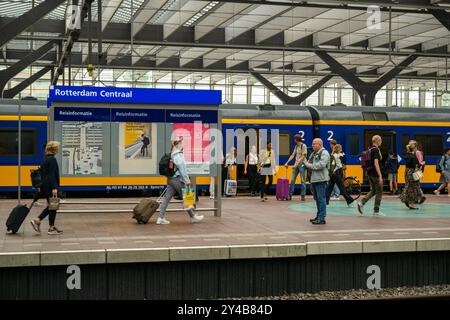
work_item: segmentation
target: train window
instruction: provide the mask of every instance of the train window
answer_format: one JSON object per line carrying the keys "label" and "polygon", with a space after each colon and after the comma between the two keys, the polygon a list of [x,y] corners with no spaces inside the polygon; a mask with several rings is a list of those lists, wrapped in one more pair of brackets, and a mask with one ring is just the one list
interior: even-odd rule
{"label": "train window", "polygon": [[359,140],[359,134],[357,133],[351,133],[349,139],[349,149],[350,155],[355,156],[359,155],[361,151],[360,149]]}
{"label": "train window", "polygon": [[[12,128],[5,128],[0,130],[0,156],[18,156],[18,129]],[[22,147],[21,151],[22,155],[27,156],[34,155],[36,152],[37,138],[37,134],[36,130],[32,129],[22,129]]]}
{"label": "train window", "polygon": [[428,133],[426,134],[415,134],[414,138],[418,143],[425,156],[438,156],[442,155],[443,151],[443,135],[441,134],[436,134]]}
{"label": "train window", "polygon": [[289,133],[280,133],[279,136],[279,156],[288,156],[291,154],[292,150],[292,143],[291,134]]}
{"label": "train window", "polygon": [[385,112],[362,112],[363,118],[366,121],[386,121],[388,120],[387,115]]}

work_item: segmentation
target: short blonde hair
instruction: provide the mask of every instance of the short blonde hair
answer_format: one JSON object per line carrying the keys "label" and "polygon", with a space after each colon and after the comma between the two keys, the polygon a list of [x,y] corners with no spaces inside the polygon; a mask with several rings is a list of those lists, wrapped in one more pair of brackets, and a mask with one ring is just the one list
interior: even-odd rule
{"label": "short blonde hair", "polygon": [[45,154],[48,155],[56,155],[58,151],[60,144],[58,141],[49,141],[46,145],[45,150]]}

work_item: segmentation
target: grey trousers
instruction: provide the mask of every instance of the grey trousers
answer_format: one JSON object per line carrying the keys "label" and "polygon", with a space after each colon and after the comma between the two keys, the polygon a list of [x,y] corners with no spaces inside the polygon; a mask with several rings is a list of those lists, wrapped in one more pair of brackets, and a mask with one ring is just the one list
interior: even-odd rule
{"label": "grey trousers", "polygon": [[[165,195],[160,206],[160,218],[165,218],[166,210],[170,201],[176,193],[182,195],[182,190],[185,186],[185,184],[184,184],[179,176],[176,177],[168,178],[167,190]],[[195,215],[193,211],[194,210],[188,210],[187,212],[191,218]]]}

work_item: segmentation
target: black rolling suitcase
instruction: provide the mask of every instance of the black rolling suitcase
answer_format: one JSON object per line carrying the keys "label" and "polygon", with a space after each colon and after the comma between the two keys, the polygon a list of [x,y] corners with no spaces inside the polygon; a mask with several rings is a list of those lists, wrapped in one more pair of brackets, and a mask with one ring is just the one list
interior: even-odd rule
{"label": "black rolling suitcase", "polygon": [[13,234],[17,233],[17,232],[32,208],[35,202],[34,200],[29,207],[26,205],[17,205],[11,212],[6,222],[7,232]]}

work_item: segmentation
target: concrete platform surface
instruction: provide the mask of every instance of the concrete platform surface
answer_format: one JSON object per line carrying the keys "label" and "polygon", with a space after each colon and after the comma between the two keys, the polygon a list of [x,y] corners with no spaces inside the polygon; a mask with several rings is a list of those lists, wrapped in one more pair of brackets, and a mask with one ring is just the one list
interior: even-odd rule
{"label": "concrete platform surface", "polygon": [[[47,235],[48,219],[42,223],[42,234],[36,234],[29,223],[29,218],[36,217],[43,206],[34,208],[18,234],[6,235],[5,221],[12,207],[16,205],[16,200],[0,200],[0,266],[51,265],[77,263],[109,263],[155,261],[285,257],[318,254],[450,250],[450,198],[446,196],[427,196],[427,201],[416,211],[407,209],[395,196],[384,196],[382,206],[383,217],[375,217],[371,215],[373,202],[369,202],[365,208],[365,215],[359,218],[355,206],[348,208],[343,201],[331,201],[326,225],[311,225],[309,219],[315,216],[315,208],[312,198],[307,196],[307,202],[301,202],[297,195],[293,201],[277,201],[271,196],[267,202],[262,202],[256,197],[223,198],[222,217],[214,217],[213,212],[202,212],[206,218],[199,224],[191,224],[185,212],[168,213],[167,218],[171,221],[171,225],[155,225],[156,214],[148,225],[138,225],[129,213],[58,213],[56,226],[64,230],[64,235],[54,236]],[[115,199],[67,199],[60,209],[118,209],[131,210],[137,198]],[[208,198],[201,198],[198,207],[211,207],[213,202]],[[180,204],[171,204],[168,208],[179,208]],[[95,201],[115,203],[97,205]]]}

